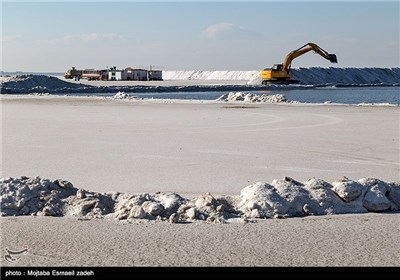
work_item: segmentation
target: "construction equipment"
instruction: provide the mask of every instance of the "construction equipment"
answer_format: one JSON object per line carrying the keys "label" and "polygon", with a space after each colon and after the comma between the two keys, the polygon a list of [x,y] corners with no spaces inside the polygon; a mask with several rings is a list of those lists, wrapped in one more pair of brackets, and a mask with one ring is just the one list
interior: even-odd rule
{"label": "construction equipment", "polygon": [[337,63],[337,58],[335,54],[330,54],[315,44],[313,43],[309,43],[287,54],[283,63],[284,64],[276,64],[271,68],[267,68],[261,71],[260,75],[262,80],[262,85],[271,84],[290,84],[300,82],[291,78],[290,70],[292,61],[296,58],[312,50],[331,62],[333,63]]}
{"label": "construction equipment", "polygon": [[69,69],[64,75],[64,78],[67,79],[72,79],[77,77],[81,78],[82,76],[82,70],[78,70],[74,67],[71,68],[73,69]]}
{"label": "construction equipment", "polygon": [[73,67],[67,71],[64,75],[65,80],[66,79],[73,79],[77,80],[81,79],[94,80],[107,80],[108,76],[108,70],[101,70],[89,69],[79,70],[74,67]]}

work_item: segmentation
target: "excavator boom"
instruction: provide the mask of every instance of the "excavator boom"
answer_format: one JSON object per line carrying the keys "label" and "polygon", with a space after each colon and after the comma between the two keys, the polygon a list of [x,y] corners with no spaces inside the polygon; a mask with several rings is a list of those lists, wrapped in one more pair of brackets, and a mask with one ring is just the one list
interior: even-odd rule
{"label": "excavator boom", "polygon": [[283,69],[285,70],[289,70],[291,65],[291,62],[296,58],[312,50],[319,54],[326,59],[333,63],[337,63],[337,59],[335,54],[330,54],[315,44],[313,43],[309,43],[289,53],[285,58],[283,65]]}
{"label": "excavator boom", "polygon": [[315,44],[313,43],[309,43],[287,54],[284,60],[283,64],[275,64],[271,69],[265,69],[261,71],[261,77],[263,81],[263,84],[276,83],[285,83],[285,84],[298,82],[291,79],[290,70],[292,61],[296,58],[312,50],[331,62],[333,63],[337,63],[337,58],[335,54],[330,54]]}

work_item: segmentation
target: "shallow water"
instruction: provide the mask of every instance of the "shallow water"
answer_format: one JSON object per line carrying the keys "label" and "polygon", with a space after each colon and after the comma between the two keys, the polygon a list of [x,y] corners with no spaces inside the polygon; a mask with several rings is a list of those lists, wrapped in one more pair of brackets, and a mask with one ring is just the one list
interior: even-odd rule
{"label": "shallow water", "polygon": [[[247,91],[249,92],[261,95],[262,94],[283,94],[290,100],[307,103],[322,103],[327,102],[347,104],[372,103],[383,103],[400,104],[400,94],[399,87],[352,87],[348,88],[328,87],[320,87],[322,88],[298,89],[287,89],[269,90]],[[170,92],[148,93],[129,93],[130,96],[136,96],[144,98],[165,99],[171,99],[214,100],[222,95],[231,92],[229,91],[211,91],[209,92]],[[103,96],[114,96],[116,93],[96,93],[88,95]],[[72,94],[74,95],[87,96],[87,92],[82,94]]]}
{"label": "shallow water", "polygon": [[301,102],[314,103],[320,103],[327,102],[348,104],[371,103],[383,103],[400,104],[400,92],[398,87],[387,87],[345,88],[338,88],[330,87],[328,88],[319,88],[307,90],[289,90],[287,91],[283,90],[278,92],[284,95],[289,99]]}

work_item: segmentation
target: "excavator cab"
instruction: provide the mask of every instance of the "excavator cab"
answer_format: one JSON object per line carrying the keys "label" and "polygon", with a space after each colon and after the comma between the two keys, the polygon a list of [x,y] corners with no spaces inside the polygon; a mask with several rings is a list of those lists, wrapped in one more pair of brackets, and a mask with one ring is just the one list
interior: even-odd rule
{"label": "excavator cab", "polygon": [[275,71],[273,70],[277,71],[281,71],[283,66],[282,64],[274,64],[271,69],[271,70]]}

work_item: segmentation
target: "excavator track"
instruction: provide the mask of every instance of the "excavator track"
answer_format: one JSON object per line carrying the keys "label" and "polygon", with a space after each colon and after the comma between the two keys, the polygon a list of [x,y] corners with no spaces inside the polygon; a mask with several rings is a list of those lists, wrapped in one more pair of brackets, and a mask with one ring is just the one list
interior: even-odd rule
{"label": "excavator track", "polygon": [[275,84],[282,85],[295,84],[299,83],[299,80],[263,80],[262,83],[262,85],[277,85]]}

